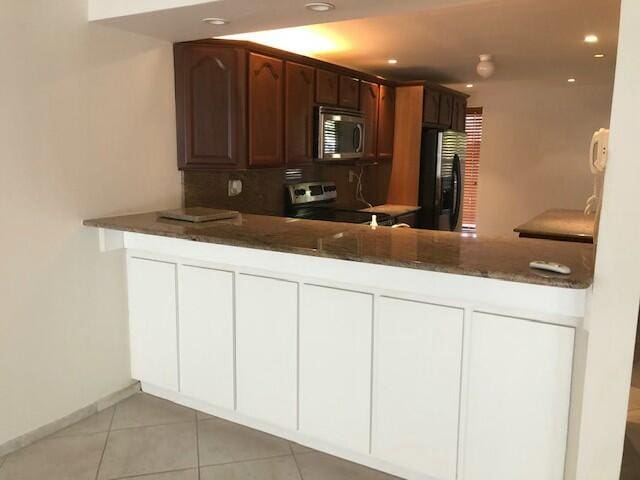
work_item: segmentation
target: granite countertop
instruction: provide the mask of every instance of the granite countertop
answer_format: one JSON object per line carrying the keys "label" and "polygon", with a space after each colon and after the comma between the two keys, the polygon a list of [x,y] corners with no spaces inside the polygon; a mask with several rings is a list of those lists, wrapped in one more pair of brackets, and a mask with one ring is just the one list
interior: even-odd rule
{"label": "granite countertop", "polygon": [[593,243],[594,226],[595,222],[593,215],[586,215],[580,210],[553,209],[546,211],[514,229],[514,231],[520,233],[522,237],[540,238]]}
{"label": "granite countertop", "polygon": [[418,206],[387,204],[382,205],[375,206],[368,208],[362,209],[359,211],[374,213],[374,214],[379,213],[390,215],[392,217],[396,217],[415,212],[422,208]]}
{"label": "granite countertop", "polygon": [[[201,242],[220,244],[370,263],[535,284],[579,289],[586,288],[593,282],[593,245],[527,239],[465,236],[460,233],[411,229],[393,229],[389,227],[379,227],[375,230],[366,225],[350,224],[247,214],[242,214],[235,218],[197,224],[160,218],[157,212],[87,220],[84,225],[109,229],[178,238]],[[527,264],[533,259],[561,262],[573,268],[570,276],[531,270]]]}

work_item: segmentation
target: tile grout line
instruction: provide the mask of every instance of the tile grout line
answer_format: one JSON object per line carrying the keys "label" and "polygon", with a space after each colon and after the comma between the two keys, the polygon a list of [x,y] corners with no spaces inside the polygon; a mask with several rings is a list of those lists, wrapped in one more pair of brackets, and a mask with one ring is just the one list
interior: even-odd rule
{"label": "tile grout line", "polygon": [[[109,431],[116,432],[138,429],[141,428],[147,428],[165,426],[185,424],[193,423],[193,420],[185,420],[183,421],[179,421],[167,423],[153,424],[147,424],[134,426],[122,427],[113,429],[111,427]],[[100,431],[95,433],[101,433]]]}
{"label": "tile grout line", "polygon": [[280,458],[295,456],[291,454],[278,454],[280,455],[275,455],[264,457],[253,458],[249,459],[237,460],[219,463],[202,465],[202,467],[215,467],[220,466],[241,464],[261,461]]}
{"label": "tile grout line", "polygon": [[304,480],[302,474],[300,467],[298,463],[297,458],[292,446],[291,442],[287,442],[289,443],[289,448],[298,472],[300,480]]}
{"label": "tile grout line", "polygon": [[6,461],[8,456],[7,454],[7,456],[0,458],[0,469],[2,469],[2,467]]}
{"label": "tile grout line", "polygon": [[158,475],[164,475],[162,474],[181,472],[193,470],[193,468],[190,467],[186,468],[182,468],[173,470],[169,470],[157,472],[140,473],[118,477],[114,477],[108,480],[124,480],[134,478],[136,479],[140,477],[144,477]]}
{"label": "tile grout line", "polygon": [[108,442],[111,433],[111,429],[118,406],[117,403],[114,407],[110,421],[108,430],[106,435],[104,444],[98,465],[96,471],[95,480],[98,480],[99,475],[102,464],[106,450]]}

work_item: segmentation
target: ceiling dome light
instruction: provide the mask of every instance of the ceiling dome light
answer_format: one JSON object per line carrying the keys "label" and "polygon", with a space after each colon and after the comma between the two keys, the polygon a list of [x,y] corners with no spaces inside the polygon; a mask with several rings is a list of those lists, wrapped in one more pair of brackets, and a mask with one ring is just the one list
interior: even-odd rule
{"label": "ceiling dome light", "polygon": [[470,83],[466,85],[466,88],[473,88],[474,86],[474,84]]}
{"label": "ceiling dome light", "polygon": [[394,65],[398,63],[398,60],[393,58],[389,59],[387,61],[388,64]]}
{"label": "ceiling dome light", "polygon": [[605,54],[601,53],[596,53],[598,54],[594,54],[594,58],[604,58],[605,56]]}
{"label": "ceiling dome light", "polygon": [[229,21],[225,19],[214,17],[208,17],[210,18],[206,18],[202,19],[202,22],[207,23],[211,25],[217,25],[215,26],[225,25],[229,23]]}
{"label": "ceiling dome light", "polygon": [[593,34],[588,34],[590,35],[586,35],[584,39],[584,42],[593,44],[598,42],[599,40],[597,35]]}
{"label": "ceiling dome light", "polygon": [[478,74],[483,78],[488,78],[492,76],[495,71],[495,65],[492,60],[492,56],[489,54],[483,54],[479,56],[480,61],[478,64],[476,69]]}
{"label": "ceiling dome light", "polygon": [[570,83],[575,83],[576,81],[576,79],[572,77],[570,79],[569,77],[567,81]]}
{"label": "ceiling dome light", "polygon": [[326,12],[335,9],[335,5],[325,2],[310,2],[305,5],[305,7],[309,10],[316,12]]}

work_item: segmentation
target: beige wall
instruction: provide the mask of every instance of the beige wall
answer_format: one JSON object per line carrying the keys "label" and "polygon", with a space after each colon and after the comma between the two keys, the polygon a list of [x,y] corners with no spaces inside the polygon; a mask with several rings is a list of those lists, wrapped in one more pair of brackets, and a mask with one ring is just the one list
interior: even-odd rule
{"label": "beige wall", "polygon": [[640,234],[640,202],[638,198],[640,175],[640,157],[638,153],[638,112],[640,108],[640,2],[636,0],[622,0],[621,25],[611,123],[610,153],[605,180],[593,291],[585,322],[585,329],[588,335],[580,417],[578,451],[570,466],[578,480],[618,479],[622,452],[640,295],[640,252],[638,245]]}
{"label": "beige wall", "polygon": [[593,179],[588,166],[588,152],[592,133],[599,128],[609,126],[612,85],[570,85],[561,77],[557,82],[520,80],[511,82],[489,80],[477,84],[477,92],[469,99],[469,106],[483,106],[483,141],[481,149],[478,207],[478,232],[482,234],[513,235],[513,228],[547,209],[554,208],[582,209],[593,188]]}
{"label": "beige wall", "polygon": [[180,201],[180,178],[175,166],[175,131],[171,45],[87,24],[87,0],[44,1],[4,0],[0,4],[0,154],[2,169],[0,173],[0,302],[0,444],[57,419],[125,386],[129,380],[124,265],[121,253],[99,254],[96,231],[80,226],[83,218],[178,205]]}

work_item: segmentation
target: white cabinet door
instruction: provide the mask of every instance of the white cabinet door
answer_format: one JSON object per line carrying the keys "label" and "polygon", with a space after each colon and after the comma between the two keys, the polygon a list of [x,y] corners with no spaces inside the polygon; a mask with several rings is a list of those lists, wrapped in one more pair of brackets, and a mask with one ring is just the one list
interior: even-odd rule
{"label": "white cabinet door", "polygon": [[316,286],[304,285],[301,299],[300,342],[300,430],[305,434],[356,452],[369,453],[371,391],[372,295]]}
{"label": "white cabinet door", "polygon": [[463,310],[416,302],[382,297],[377,304],[378,313],[375,325],[372,454],[377,457],[436,479],[456,479],[460,383],[463,331]]}
{"label": "white cabinet door", "polygon": [[129,258],[128,265],[129,318],[131,361],[131,373],[133,378],[160,387],[178,392],[177,318],[176,305],[176,264],[136,258]]}
{"label": "white cabinet door", "polygon": [[574,329],[489,314],[474,313],[471,324],[470,351],[468,366],[468,400],[463,452],[463,480],[541,480],[561,480],[564,475],[574,338]]}
{"label": "white cabinet door", "polygon": [[179,270],[179,315],[180,389],[181,393],[217,406],[229,409],[234,409],[234,364],[233,273],[225,271],[189,266],[181,266]]}
{"label": "white cabinet door", "polygon": [[244,414],[294,431],[297,423],[297,332],[298,310],[298,283],[242,274],[237,277],[237,410]]}

